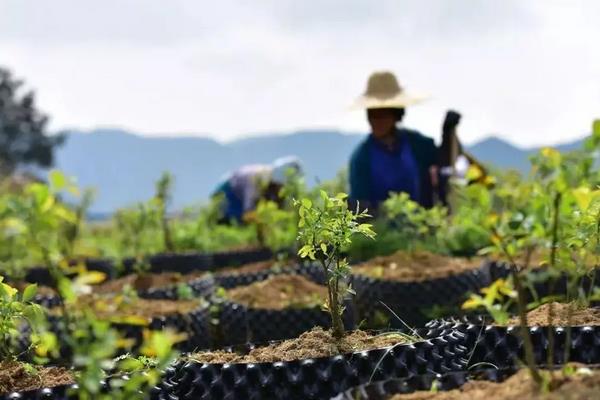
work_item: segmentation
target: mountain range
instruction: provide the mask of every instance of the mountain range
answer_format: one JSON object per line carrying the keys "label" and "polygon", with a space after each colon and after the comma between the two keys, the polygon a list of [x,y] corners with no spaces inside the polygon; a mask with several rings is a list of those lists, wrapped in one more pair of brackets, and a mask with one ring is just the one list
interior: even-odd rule
{"label": "mountain range", "polygon": [[[278,157],[293,154],[302,159],[308,184],[333,178],[340,169],[346,166],[351,152],[365,136],[359,134],[320,130],[300,131],[283,135],[265,135],[242,139],[227,143],[221,143],[212,139],[200,137],[150,137],[116,129],[99,129],[88,132],[69,130],[66,143],[57,150],[55,167],[76,178],[80,186],[96,188],[96,200],[92,208],[92,213],[103,214],[151,197],[154,191],[154,183],[163,171],[170,171],[175,177],[172,209],[179,209],[187,205],[198,204],[207,198],[226,173],[240,166],[251,163],[269,163]],[[489,137],[466,148],[482,162],[500,168],[509,168],[527,172],[529,163],[528,158],[536,148],[523,149],[495,137]],[[582,139],[556,147],[561,150],[569,150],[581,146]]]}

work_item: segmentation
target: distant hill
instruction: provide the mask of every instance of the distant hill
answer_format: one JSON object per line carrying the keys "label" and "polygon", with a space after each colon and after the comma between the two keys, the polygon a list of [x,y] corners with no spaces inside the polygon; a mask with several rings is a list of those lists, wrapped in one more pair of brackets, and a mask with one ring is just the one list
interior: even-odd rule
{"label": "distant hill", "polygon": [[[56,167],[77,178],[80,185],[85,187],[89,186],[97,188],[97,198],[92,208],[93,213],[109,213],[116,209],[150,197],[154,190],[154,183],[163,171],[167,170],[173,173],[176,179],[173,208],[177,209],[206,199],[222,177],[229,171],[247,163],[268,163],[281,156],[295,154],[303,160],[309,183],[333,178],[339,169],[347,165],[351,153],[365,135],[328,131],[301,131],[286,135],[268,135],[244,139],[225,144],[203,137],[146,137],[115,129],[102,129],[89,132],[70,131],[66,144],[57,151]],[[535,149],[521,149],[492,136],[469,147],[470,151],[482,161],[504,168],[513,168],[524,171],[528,169],[528,157]],[[576,147],[580,141],[559,147],[565,149]]]}
{"label": "distant hill", "polygon": [[[496,137],[489,137],[478,142],[468,147],[468,151],[474,155],[479,160],[485,163],[501,169],[512,169],[517,170],[523,173],[527,173],[530,168],[529,158],[537,152],[540,148],[531,148],[525,149],[517,147]],[[580,148],[583,144],[584,139],[580,139],[575,141],[562,144],[554,147],[561,151],[571,151]]]}

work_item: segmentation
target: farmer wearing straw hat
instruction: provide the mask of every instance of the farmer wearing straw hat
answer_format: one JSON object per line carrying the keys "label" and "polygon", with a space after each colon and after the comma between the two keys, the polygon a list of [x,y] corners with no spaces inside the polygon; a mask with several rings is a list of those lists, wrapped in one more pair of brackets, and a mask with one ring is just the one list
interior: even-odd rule
{"label": "farmer wearing straw hat", "polygon": [[366,91],[358,100],[356,106],[367,110],[367,118],[371,128],[371,133],[358,147],[351,156],[349,176],[350,182],[350,199],[374,210],[393,192],[406,192],[410,198],[425,207],[433,207],[433,189],[437,184],[437,149],[433,140],[416,131],[397,126],[403,119],[406,107],[421,102],[424,98],[410,95],[400,86],[395,76],[390,72],[374,72],[369,78]]}
{"label": "farmer wearing straw hat", "polygon": [[279,192],[287,180],[290,174],[302,174],[302,167],[299,159],[293,155],[279,158],[269,165],[262,164],[246,165],[228,175],[213,193],[213,197],[221,195],[223,199],[222,208],[222,222],[228,223],[232,221],[242,222],[250,216],[255,209],[260,199],[272,200],[280,203]]}

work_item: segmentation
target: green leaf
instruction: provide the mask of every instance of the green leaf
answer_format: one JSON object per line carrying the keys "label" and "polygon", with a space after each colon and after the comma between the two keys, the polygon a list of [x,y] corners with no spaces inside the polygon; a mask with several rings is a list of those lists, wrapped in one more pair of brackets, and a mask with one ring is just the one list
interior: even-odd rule
{"label": "green leaf", "polygon": [[302,202],[302,206],[307,209],[310,209],[312,206],[312,202],[311,200],[307,198],[303,198],[301,202]]}
{"label": "green leaf", "polygon": [[65,278],[63,278],[58,281],[58,289],[62,297],[68,302],[74,302],[76,299],[76,295],[72,284],[70,280]]}
{"label": "green leaf", "polygon": [[67,184],[67,179],[65,175],[61,172],[57,170],[52,170],[49,174],[49,181],[54,190],[59,191],[63,189]]}
{"label": "green leaf", "polygon": [[23,314],[35,325],[33,326],[38,326],[42,325],[45,321],[44,309],[40,305],[36,304],[30,304],[23,310]]}
{"label": "green leaf", "polygon": [[303,247],[299,249],[298,254],[300,257],[304,258],[308,256],[312,248],[310,245],[304,245]]}
{"label": "green leaf", "polygon": [[142,362],[138,359],[129,357],[120,361],[119,365],[120,369],[131,372],[140,369],[144,366]]}
{"label": "green leaf", "polygon": [[83,285],[90,285],[97,284],[101,283],[106,280],[106,274],[102,272],[98,271],[85,271],[77,276],[74,281],[74,285],[78,286]]}
{"label": "green leaf", "polygon": [[154,346],[156,353],[157,357],[162,358],[166,357],[171,350],[172,344],[165,333],[161,332],[154,332],[152,336],[152,342]]}
{"label": "green leaf", "polygon": [[592,128],[592,134],[595,139],[600,140],[600,119],[597,119],[593,121]]}
{"label": "green leaf", "polygon": [[2,282],[0,282],[0,297],[6,301],[11,301],[14,297],[14,296],[17,292],[17,290],[9,285]]}
{"label": "green leaf", "polygon": [[36,294],[37,292],[37,284],[30,284],[24,289],[22,297],[22,301],[24,302],[28,302],[32,300]]}
{"label": "green leaf", "polygon": [[327,255],[327,245],[325,243],[321,243],[320,246],[320,248],[323,253],[323,254]]}

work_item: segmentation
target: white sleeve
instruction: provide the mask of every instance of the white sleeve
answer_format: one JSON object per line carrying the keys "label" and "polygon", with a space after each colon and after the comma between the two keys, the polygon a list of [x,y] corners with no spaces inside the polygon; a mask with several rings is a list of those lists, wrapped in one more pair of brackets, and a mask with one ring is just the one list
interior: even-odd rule
{"label": "white sleeve", "polygon": [[259,191],[258,187],[257,187],[259,183],[255,176],[247,176],[243,183],[242,190],[242,197],[243,211],[246,212],[250,211],[254,209],[258,201]]}
{"label": "white sleeve", "polygon": [[261,190],[261,186],[268,177],[270,170],[268,167],[261,165],[249,165],[241,168],[234,173],[230,181],[233,189],[235,193],[242,202],[243,211],[246,212],[254,209],[259,199]]}

